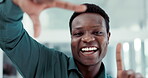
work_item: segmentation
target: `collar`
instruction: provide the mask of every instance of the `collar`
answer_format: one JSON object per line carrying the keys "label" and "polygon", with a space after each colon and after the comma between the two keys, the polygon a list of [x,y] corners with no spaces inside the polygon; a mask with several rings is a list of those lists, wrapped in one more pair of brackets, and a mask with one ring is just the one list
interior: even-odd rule
{"label": "collar", "polygon": [[[77,67],[72,56],[71,58],[70,56],[69,61],[68,71],[75,70],[80,73],[80,72]],[[107,73],[106,75],[105,67],[102,61],[99,73],[97,78],[107,78]]]}
{"label": "collar", "polygon": [[98,76],[97,78],[107,78],[107,76],[104,64],[103,63],[102,61],[101,65]]}
{"label": "collar", "polygon": [[69,59],[69,63],[68,70],[78,70],[78,69],[74,61],[73,57],[70,57]]}

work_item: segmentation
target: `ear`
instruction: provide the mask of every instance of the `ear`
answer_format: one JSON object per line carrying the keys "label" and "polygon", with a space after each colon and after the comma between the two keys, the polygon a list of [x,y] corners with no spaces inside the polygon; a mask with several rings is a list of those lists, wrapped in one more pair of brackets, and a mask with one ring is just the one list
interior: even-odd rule
{"label": "ear", "polygon": [[109,45],[109,41],[111,33],[109,31],[107,34],[108,42]]}

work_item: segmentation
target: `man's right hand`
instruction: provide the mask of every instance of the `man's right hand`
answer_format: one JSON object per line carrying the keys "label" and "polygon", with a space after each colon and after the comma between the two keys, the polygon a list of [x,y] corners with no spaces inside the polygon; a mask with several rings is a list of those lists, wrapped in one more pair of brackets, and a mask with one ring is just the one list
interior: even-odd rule
{"label": "man's right hand", "polygon": [[138,73],[134,72],[136,71],[130,70],[125,70],[124,71],[123,66],[122,62],[123,64],[122,59],[122,54],[121,56],[122,52],[121,54],[122,44],[120,43],[118,43],[116,49],[116,54],[117,68],[117,78],[143,78],[142,74]]}
{"label": "man's right hand", "polygon": [[23,11],[27,13],[30,17],[33,23],[34,29],[34,37],[38,37],[40,35],[41,29],[39,18],[40,13],[45,9],[48,8],[52,8],[54,7],[61,8],[74,11],[78,12],[82,12],[86,10],[86,6],[82,5],[77,5],[62,1],[54,0],[47,0],[49,1],[45,0],[13,0],[14,3],[19,6],[22,10]]}

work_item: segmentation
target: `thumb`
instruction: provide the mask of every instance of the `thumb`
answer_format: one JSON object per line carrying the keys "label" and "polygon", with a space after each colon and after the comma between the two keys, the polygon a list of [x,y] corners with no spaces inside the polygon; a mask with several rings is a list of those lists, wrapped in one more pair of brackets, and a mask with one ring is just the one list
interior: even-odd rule
{"label": "thumb", "polygon": [[39,18],[39,14],[36,15],[32,14],[33,15],[29,15],[33,23],[34,35],[34,37],[38,37],[39,36],[41,31],[41,27]]}

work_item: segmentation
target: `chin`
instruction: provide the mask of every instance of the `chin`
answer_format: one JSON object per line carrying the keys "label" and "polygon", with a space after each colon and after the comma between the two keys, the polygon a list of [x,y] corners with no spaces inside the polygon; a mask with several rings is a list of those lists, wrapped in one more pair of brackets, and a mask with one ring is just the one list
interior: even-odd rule
{"label": "chin", "polygon": [[82,64],[86,66],[93,66],[98,64],[102,61],[97,61],[89,60],[85,60],[85,62],[84,60]]}

